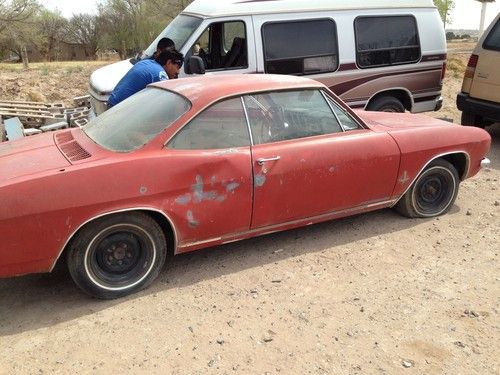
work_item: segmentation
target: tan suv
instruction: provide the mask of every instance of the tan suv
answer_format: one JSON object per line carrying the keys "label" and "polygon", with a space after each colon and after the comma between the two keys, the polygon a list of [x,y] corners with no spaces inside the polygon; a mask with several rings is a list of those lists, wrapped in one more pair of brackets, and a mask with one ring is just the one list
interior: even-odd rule
{"label": "tan suv", "polygon": [[480,39],[470,58],[464,77],[462,88],[462,92],[457,95],[457,108],[462,111],[461,121],[462,125],[484,127],[495,122],[500,122],[500,12],[495,19]]}

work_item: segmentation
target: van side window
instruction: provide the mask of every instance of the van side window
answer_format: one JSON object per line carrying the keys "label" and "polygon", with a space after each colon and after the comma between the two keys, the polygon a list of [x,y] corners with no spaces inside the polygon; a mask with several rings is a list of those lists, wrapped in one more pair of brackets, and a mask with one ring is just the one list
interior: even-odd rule
{"label": "van side window", "polygon": [[358,17],[355,21],[356,53],[357,63],[359,67],[364,68],[377,67],[410,63],[418,62],[421,56],[421,52],[416,21],[413,16],[384,16],[380,17]]}
{"label": "van side window", "polygon": [[483,48],[489,50],[491,50],[500,51],[500,20],[498,20],[495,25],[491,30],[484,42],[483,44]]}
{"label": "van side window", "polygon": [[241,21],[231,21],[229,22],[221,22],[213,23],[207,28],[196,42],[191,49],[191,53],[202,58],[206,70],[218,70],[244,68],[248,67],[246,35],[245,23]]}
{"label": "van side window", "polygon": [[265,73],[304,75],[336,71],[338,64],[338,47],[336,26],[335,22],[329,19],[321,19],[317,20],[276,22],[264,24],[262,30],[264,49]]}

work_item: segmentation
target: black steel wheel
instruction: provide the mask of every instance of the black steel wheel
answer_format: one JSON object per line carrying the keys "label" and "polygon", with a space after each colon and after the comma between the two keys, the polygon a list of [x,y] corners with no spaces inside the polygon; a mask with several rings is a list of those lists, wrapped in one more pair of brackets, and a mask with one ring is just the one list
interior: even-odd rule
{"label": "black steel wheel", "polygon": [[87,293],[97,298],[110,299],[124,296],[146,287],[156,278],[164,264],[166,256],[166,242],[165,237],[158,223],[146,214],[133,212],[134,213],[120,213],[99,219],[84,226],[77,234],[70,245],[67,260],[69,270],[76,284]]}
{"label": "black steel wheel", "polygon": [[445,213],[450,209],[457,197],[459,184],[459,176],[454,166],[450,163],[442,159],[438,159],[430,164],[418,177],[409,189],[396,205],[396,210],[404,216],[413,217],[432,217],[441,215]]}
{"label": "black steel wheel", "polygon": [[370,111],[389,112],[396,112],[401,113],[405,112],[405,108],[402,102],[398,99],[392,96],[383,96],[379,97],[374,100],[367,106],[366,110]]}

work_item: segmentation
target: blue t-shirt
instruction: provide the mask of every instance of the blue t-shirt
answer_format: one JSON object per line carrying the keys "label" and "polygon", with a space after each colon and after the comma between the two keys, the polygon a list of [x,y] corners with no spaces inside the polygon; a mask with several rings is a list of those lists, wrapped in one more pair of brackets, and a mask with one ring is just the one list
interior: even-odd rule
{"label": "blue t-shirt", "polygon": [[167,74],[162,66],[154,60],[146,59],[135,64],[119,82],[110,96],[108,102],[108,106],[111,107],[116,105],[122,101],[145,88],[148,84],[169,79],[168,78]]}

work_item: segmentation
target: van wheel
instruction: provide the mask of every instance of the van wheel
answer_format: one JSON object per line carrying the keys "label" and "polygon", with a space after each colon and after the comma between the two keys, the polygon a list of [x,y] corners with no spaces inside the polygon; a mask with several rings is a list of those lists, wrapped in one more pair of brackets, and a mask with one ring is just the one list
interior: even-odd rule
{"label": "van wheel", "polygon": [[465,126],[473,126],[483,128],[485,127],[484,121],[482,117],[474,114],[474,113],[463,111],[461,117],[461,124]]}
{"label": "van wheel", "polygon": [[398,202],[395,207],[398,212],[404,216],[412,218],[422,218],[439,216],[445,213],[450,209],[457,197],[459,185],[459,176],[454,166],[445,160],[437,159],[431,163],[418,177],[409,189]]}
{"label": "van wheel", "polygon": [[166,256],[166,241],[162,230],[156,221],[145,213],[121,213],[100,218],[86,225],[75,237],[72,241],[67,256],[67,262],[70,273],[76,284],[85,292],[94,297],[104,299],[111,299],[121,297],[145,288],[157,277],[165,262]]}
{"label": "van wheel", "polygon": [[392,96],[381,96],[372,101],[366,108],[368,111],[391,112],[397,112],[401,113],[405,112],[405,108],[403,104],[402,104],[400,100]]}

